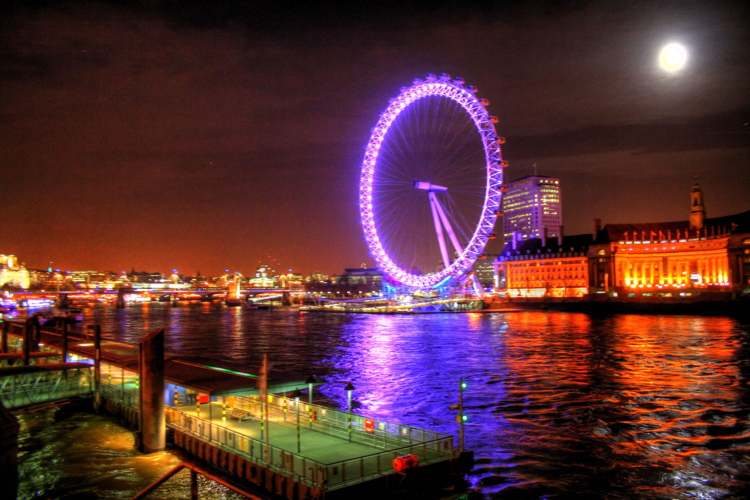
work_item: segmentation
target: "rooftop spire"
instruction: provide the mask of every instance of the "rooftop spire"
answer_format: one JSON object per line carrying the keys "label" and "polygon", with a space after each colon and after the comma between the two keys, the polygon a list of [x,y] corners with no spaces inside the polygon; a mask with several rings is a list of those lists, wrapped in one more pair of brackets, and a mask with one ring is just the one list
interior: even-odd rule
{"label": "rooftop spire", "polygon": [[696,176],[694,185],[691,194],[691,207],[689,220],[690,224],[690,229],[701,229],[703,228],[706,215],[702,190],[698,184]]}

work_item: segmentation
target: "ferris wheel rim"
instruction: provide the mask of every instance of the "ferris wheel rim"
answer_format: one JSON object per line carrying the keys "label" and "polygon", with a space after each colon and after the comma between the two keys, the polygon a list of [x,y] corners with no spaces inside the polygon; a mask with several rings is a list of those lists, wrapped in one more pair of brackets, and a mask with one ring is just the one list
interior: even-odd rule
{"label": "ferris wheel rim", "polygon": [[[484,249],[497,218],[496,211],[500,208],[503,163],[497,135],[491,117],[486,109],[487,102],[476,97],[474,87],[465,85],[461,78],[452,79],[447,75],[439,76],[429,75],[425,80],[415,80],[411,86],[402,88],[398,96],[390,101],[389,105],[380,116],[367,144],[361,168],[360,187],[360,210],[361,222],[370,253],[381,271],[397,283],[413,288],[426,289],[435,287],[450,279],[466,274]],[[470,239],[456,260],[440,271],[423,275],[407,272],[396,264],[383,246],[376,226],[373,205],[373,180],[378,164],[378,154],[391,126],[399,115],[412,104],[420,99],[433,96],[445,97],[454,101],[467,113],[475,125],[484,149],[485,177],[484,200],[480,217]]]}

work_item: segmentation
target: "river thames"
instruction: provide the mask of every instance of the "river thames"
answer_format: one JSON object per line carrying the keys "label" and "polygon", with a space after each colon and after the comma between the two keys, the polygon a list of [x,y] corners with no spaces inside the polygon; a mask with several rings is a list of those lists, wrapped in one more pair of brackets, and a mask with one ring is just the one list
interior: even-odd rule
{"label": "river thames", "polygon": [[[479,498],[699,498],[708,499],[741,498],[750,494],[750,325],[729,317],[622,315],[595,317],[579,313],[535,312],[399,315],[302,314],[296,309],[253,310],[206,303],[193,303],[175,307],[158,302],[119,309],[107,305],[84,309],[86,323],[99,323],[107,336],[132,343],[158,327],[167,330],[167,350],[258,366],[264,353],[276,369],[315,375],[328,381],[316,390],[316,401],[341,408],[346,406],[345,382],[352,381],[355,412],[456,434],[455,412],[448,407],[457,402],[459,377],[469,382],[463,399],[470,419],[466,431],[466,447],[475,451],[476,465],[468,480]],[[102,416],[78,415],[55,425],[50,411],[22,416],[21,498],[37,498],[40,491],[63,498],[127,498],[179,460],[167,453],[143,457],[132,451],[132,437]],[[176,485],[163,498],[179,497]]]}

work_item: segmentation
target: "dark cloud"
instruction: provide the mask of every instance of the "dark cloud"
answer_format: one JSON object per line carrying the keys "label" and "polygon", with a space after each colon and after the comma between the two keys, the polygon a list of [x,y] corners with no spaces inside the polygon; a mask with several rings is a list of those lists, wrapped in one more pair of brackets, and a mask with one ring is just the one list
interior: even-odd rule
{"label": "dark cloud", "polygon": [[[509,139],[503,151],[511,163],[510,178],[531,173],[531,163],[539,163],[539,173],[562,178],[567,232],[587,230],[592,216],[631,222],[675,219],[695,175],[701,176],[713,216],[747,210],[750,106],[750,7],[743,2],[470,2],[347,2],[344,6],[330,2],[161,1],[121,2],[5,2],[0,9],[0,175],[4,200],[3,253],[15,253],[30,266],[43,267],[52,259],[67,268],[182,269],[212,273],[231,267],[249,273],[257,259],[270,253],[300,271],[338,272],[367,258],[358,222],[357,197],[359,166],[371,126],[399,88],[428,73],[448,72],[480,87],[480,95],[491,100],[490,112],[499,116],[498,132]],[[690,47],[691,63],[680,76],[666,76],[654,66],[658,46],[676,38]]]}
{"label": "dark cloud", "polygon": [[509,155],[520,160],[529,160],[553,157],[561,157],[627,151],[637,154],[660,152],[689,151],[723,149],[748,149],[750,145],[750,128],[746,125],[750,114],[750,107],[731,112],[699,117],[668,118],[646,123],[622,125],[604,125],[560,131],[552,134],[521,137],[510,137],[511,141],[505,148]]}

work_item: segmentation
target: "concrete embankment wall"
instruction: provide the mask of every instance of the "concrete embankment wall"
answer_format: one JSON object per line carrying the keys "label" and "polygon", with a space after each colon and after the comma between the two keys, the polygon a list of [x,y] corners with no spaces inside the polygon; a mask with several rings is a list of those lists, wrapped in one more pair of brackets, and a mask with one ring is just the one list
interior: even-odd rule
{"label": "concrete embankment wall", "polygon": [[714,315],[748,316],[750,312],[750,299],[722,300],[710,300],[698,298],[647,298],[637,297],[620,299],[594,298],[589,299],[581,298],[515,298],[509,301],[493,303],[491,308],[500,312],[504,309],[529,310],[548,310],[589,313],[594,314],[663,314]]}

